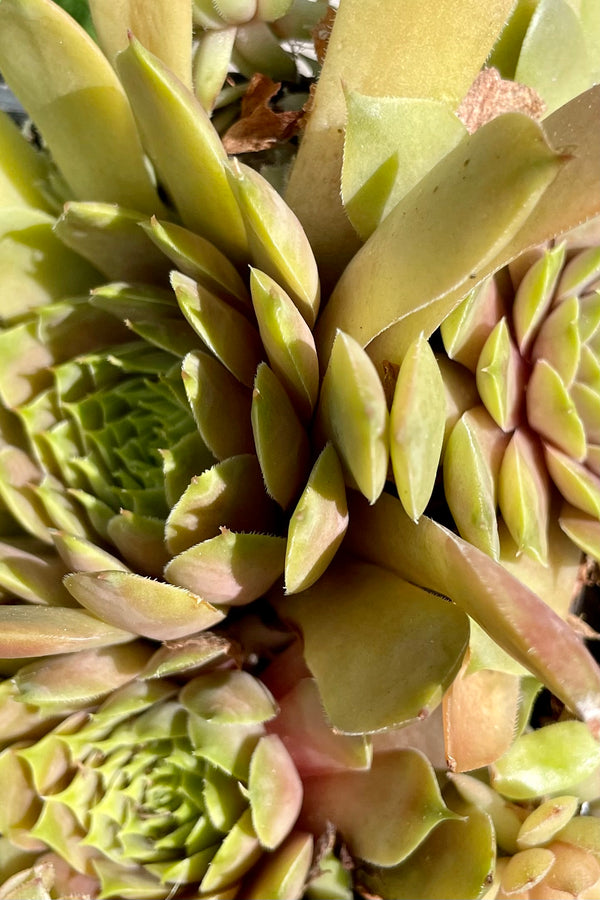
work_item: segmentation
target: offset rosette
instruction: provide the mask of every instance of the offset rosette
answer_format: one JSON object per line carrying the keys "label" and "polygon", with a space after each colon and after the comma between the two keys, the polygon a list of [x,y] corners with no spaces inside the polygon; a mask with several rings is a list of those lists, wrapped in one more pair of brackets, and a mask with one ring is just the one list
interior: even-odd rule
{"label": "offset rosette", "polygon": [[[600,253],[596,246],[570,249],[567,242],[512,263],[510,269],[477,288],[443,324],[441,332],[448,355],[472,371],[482,405],[465,411],[450,431],[443,460],[446,495],[460,533],[480,548],[497,556],[499,543],[495,511],[496,503],[519,552],[525,552],[544,563],[548,561],[548,534],[553,498],[561,497],[560,524],[568,536],[583,550],[597,557],[600,553],[600,377],[599,350],[600,296],[597,288],[600,276]],[[474,490],[459,490],[465,479],[470,479]]]}

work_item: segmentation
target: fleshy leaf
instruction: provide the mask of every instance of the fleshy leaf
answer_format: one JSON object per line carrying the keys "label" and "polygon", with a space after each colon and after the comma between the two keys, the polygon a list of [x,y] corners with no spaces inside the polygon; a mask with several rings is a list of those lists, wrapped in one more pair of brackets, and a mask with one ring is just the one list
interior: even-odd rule
{"label": "fleshy leaf", "polygon": [[316,402],[319,388],[319,367],[312,333],[296,307],[282,288],[270,277],[257,269],[252,269],[250,283],[253,303],[263,344],[272,369],[286,388],[297,410],[303,419],[310,419]]}
{"label": "fleshy leaf", "polygon": [[311,586],[323,573],[333,558],[345,534],[348,524],[348,513],[342,468],[336,452],[332,445],[328,443],[314,464],[306,485],[290,519],[288,530],[285,564],[285,589],[288,594],[299,592]]}
{"label": "fleshy leaf", "polygon": [[129,632],[107,624],[90,615],[87,611],[63,608],[50,608],[34,606],[1,606],[0,611],[0,651],[2,656],[8,659],[70,653],[90,648],[107,646],[131,641],[136,636]]}
{"label": "fleshy leaf", "polygon": [[16,125],[3,110],[0,119],[0,207],[28,206],[47,212],[53,212],[42,188],[47,174],[46,160],[23,136]]}
{"label": "fleshy leaf", "polygon": [[441,323],[440,332],[448,356],[475,372],[480,353],[490,333],[503,314],[503,303],[496,278],[488,277],[467,295],[464,299]]}
{"label": "fleshy leaf", "polygon": [[313,327],[319,308],[320,291],[317,267],[310,244],[300,224],[291,210],[271,185],[255,170],[234,161],[229,177],[231,185],[240,207],[246,228],[253,264],[275,280],[292,299],[309,326]]}
{"label": "fleshy leaf", "polygon": [[218,536],[191,547],[172,559],[165,568],[165,577],[171,582],[195,592],[208,601],[215,604],[242,605],[249,603],[264,594],[284,572],[285,538],[259,534],[237,534],[223,529]]}
{"label": "fleshy leaf", "polygon": [[165,526],[165,540],[170,553],[175,555],[192,546],[219,534],[220,527],[224,526],[234,531],[268,531],[273,522],[273,504],[267,498],[259,465],[256,456],[248,454],[231,457],[206,470],[201,476],[195,476],[176,504],[171,509]]}
{"label": "fleshy leaf", "polygon": [[276,375],[265,363],[260,363],[256,374],[252,399],[251,419],[256,451],[268,494],[283,508],[287,508],[300,493],[309,465],[309,444],[305,430],[296,413],[288,396]]}
{"label": "fleshy leaf", "polygon": [[207,872],[200,885],[201,894],[223,889],[250,870],[262,853],[259,842],[251,823],[251,812],[248,808],[243,814],[224,839],[212,860]]}
{"label": "fleshy leaf", "polygon": [[547,843],[551,839],[572,820],[578,809],[578,801],[576,796],[567,795],[555,797],[544,802],[530,813],[522,824],[517,838],[518,844],[521,849]]}
{"label": "fleshy leaf", "polygon": [[[522,114],[510,113],[493,120],[478,130],[447,155],[395,208],[351,261],[337,285],[320,321],[317,331],[317,343],[323,358],[327,359],[337,329],[341,329],[365,346],[389,327],[402,321],[395,361],[399,361],[406,349],[421,331],[427,336],[457,304],[451,290],[471,276],[482,277],[484,267],[516,233],[560,168],[559,159],[549,148],[538,125]],[[462,222],[460,247],[453,238],[456,221]],[[378,284],[377,303],[368,303],[374,282]],[[488,216],[488,196],[496,198],[493,218]],[[444,314],[440,314],[440,303],[433,302],[444,297]],[[430,252],[432,245],[437,249],[433,265]]]}
{"label": "fleshy leaf", "polygon": [[414,750],[401,750],[375,756],[371,769],[365,772],[344,772],[305,779],[305,797],[300,825],[315,833],[324,833],[328,820],[336,827],[352,855],[381,866],[393,866],[410,856],[431,831],[443,821],[458,818],[444,803],[440,794],[434,771],[424,755]]}
{"label": "fleshy leaf", "polygon": [[15,677],[20,697],[24,703],[44,708],[59,705],[72,709],[82,706],[91,706],[105,696],[136,677],[150,658],[151,652],[142,642],[132,644],[88,650],[62,656],[56,656],[21,667]]}
{"label": "fleshy leaf", "polygon": [[150,15],[148,8],[141,7],[133,0],[90,0],[90,7],[99,42],[104,52],[113,63],[118,52],[128,46],[128,32],[132,32],[144,47],[161,59],[186,86],[191,87],[191,65],[192,5],[179,3],[174,4],[168,0],[153,2]]}
{"label": "fleshy leaf", "polygon": [[466,136],[467,131],[448,103],[438,100],[407,97],[368,97],[354,91],[347,94],[347,119],[342,170],[342,197],[346,213],[362,240],[366,240],[395,205],[449,152]]}
{"label": "fleshy leaf", "polygon": [[[330,567],[316,584],[299,594],[287,597],[278,603],[279,614],[290,619],[302,629],[306,662],[317,681],[325,710],[335,729],[348,734],[375,732],[426,716],[438,705],[445,690],[457,673],[468,642],[468,619],[456,606],[410,585],[387,570],[359,562],[346,561]],[[438,648],[434,660],[428,658],[424,651],[433,640]]]}
{"label": "fleshy leaf", "polygon": [[229,371],[245,386],[252,387],[254,377],[257,367],[264,357],[264,353],[258,332],[243,315],[226,302],[189,277],[178,272],[172,272],[171,283],[175,291],[181,310],[188,321],[204,342]]}
{"label": "fleshy leaf", "polygon": [[454,680],[444,697],[444,722],[446,755],[451,772],[461,772],[482,768],[492,763],[510,747],[516,725],[519,696],[519,679],[516,675],[483,669],[471,674],[463,671]]}
{"label": "fleshy leaf", "polygon": [[528,354],[538,330],[552,304],[553,295],[563,267],[566,251],[566,245],[562,243],[556,247],[548,250],[535,262],[527,270],[516,291],[512,314],[516,337],[520,352],[524,355]]}
{"label": "fleshy leaf", "polygon": [[571,504],[591,516],[600,517],[600,477],[591,472],[585,465],[574,460],[569,456],[549,444],[544,444],[544,452],[546,463],[552,479],[564,498]]}
{"label": "fleshy leaf", "polygon": [[540,0],[535,9],[523,41],[515,74],[515,80],[534,88],[544,99],[549,113],[563,105],[573,97],[585,91],[592,83],[592,79],[586,45],[584,30],[575,10],[567,0]]}
{"label": "fleshy leaf", "polygon": [[140,214],[112,204],[96,202],[71,202],[66,203],[62,215],[57,219],[53,230],[61,242],[87,260],[108,278],[113,280],[167,283],[168,261],[154,246],[140,226],[145,217]]}
{"label": "fleshy leaf", "polygon": [[176,639],[213,626],[224,618],[224,614],[204,599],[188,590],[154,581],[136,574],[111,570],[92,573],[77,573],[66,576],[65,584],[70,593],[87,609],[118,627],[129,626],[141,635],[160,640]]}
{"label": "fleshy leaf", "polygon": [[160,213],[162,206],[151,182],[129,104],[118,79],[98,47],[70,16],[49,0],[3,0],[0,12],[0,66],[3,74],[42,133],[56,162],[76,196],[82,199],[117,203],[148,213]]}
{"label": "fleshy leaf", "polygon": [[277,734],[269,734],[260,739],[251,759],[248,786],[253,825],[262,846],[271,849],[279,846],[293,828],[301,808],[303,791],[300,777],[284,744]]}
{"label": "fleshy leaf", "polygon": [[485,407],[501,429],[506,432],[513,430],[520,420],[523,389],[526,378],[523,361],[511,337],[506,319],[502,318],[491,332],[482,349],[477,363],[476,376],[478,390]]}
{"label": "fleshy leaf", "polygon": [[266,897],[279,900],[291,897],[307,896],[304,891],[312,860],[314,839],[312,835],[302,832],[294,831],[275,853],[271,854],[263,860],[248,886],[244,885],[244,894],[247,900],[261,900]]}
{"label": "fleshy leaf", "polygon": [[579,332],[579,301],[577,297],[569,297],[556,306],[547,317],[543,323],[532,349],[532,360],[543,359],[558,373],[565,384],[570,386],[577,372],[581,354],[581,342]]}
{"label": "fleshy leaf", "polygon": [[270,693],[260,682],[245,671],[232,670],[204,674],[186,684],[180,693],[180,701],[185,708],[194,714],[214,724],[228,725],[255,724],[267,721],[276,715],[277,707]]}
{"label": "fleshy leaf", "polygon": [[219,361],[205,353],[193,352],[186,356],[183,362],[182,375],[185,389],[198,429],[205,444],[219,461],[234,455],[254,452],[254,445],[251,423],[251,394],[227,370]]}
{"label": "fleshy leaf", "polygon": [[484,408],[480,406],[464,413],[452,430],[448,438],[443,459],[444,488],[447,502],[461,536],[495,559],[499,554],[499,541],[496,510],[497,496],[497,479],[502,457],[508,438],[495,424]]}
{"label": "fleshy leaf", "polygon": [[388,414],[385,395],[376,370],[357,340],[338,330],[326,372],[323,379],[318,410],[318,420],[326,438],[332,442],[340,457],[351,487],[357,486],[372,504],[382,492],[387,475],[389,452]]}
{"label": "fleshy leaf", "polygon": [[399,496],[407,512],[413,520],[417,521],[429,501],[434,486],[442,448],[446,416],[446,405],[442,378],[434,355],[427,341],[421,335],[407,352],[399,371],[390,416],[390,451],[394,478]]}
{"label": "fleshy leaf", "polygon": [[[532,591],[499,564],[434,521],[423,517],[416,526],[404,512],[399,501],[385,493],[372,508],[358,496],[353,497],[350,507],[349,549],[375,564],[384,566],[417,584],[450,597],[481,625],[495,641],[547,685],[551,690],[584,719],[593,733],[600,734],[600,670],[583,644],[570,627]],[[560,645],[563,651],[558,655],[555,648]]]}
{"label": "fleshy leaf", "polygon": [[520,552],[525,551],[545,565],[548,560],[548,525],[550,498],[548,478],[540,446],[532,435],[524,429],[519,428],[514,433],[504,453],[498,477],[498,504],[505,522]]}
{"label": "fleshy leaf", "polygon": [[117,69],[132,103],[144,145],[181,216],[184,225],[212,242],[235,262],[245,261],[247,254],[247,243],[241,216],[225,175],[226,155],[219,138],[206,112],[198,102],[163,64],[133,38],[129,47],[117,55]]}
{"label": "fleshy leaf", "polygon": [[596,515],[589,515],[566,503],[560,513],[559,522],[560,526],[570,539],[586,553],[600,561],[600,522]]}
{"label": "fleshy leaf", "polygon": [[492,784],[495,789],[511,799],[524,800],[567,790],[575,786],[600,766],[600,746],[581,722],[564,721],[551,724],[532,732],[521,735],[503,757],[496,762],[492,769]]}
{"label": "fleshy leaf", "polygon": [[249,300],[246,288],[237,270],[225,255],[218,250],[212,243],[199,235],[179,225],[165,221],[160,221],[153,217],[150,221],[142,226],[150,238],[181,272],[202,284],[207,289],[223,299],[231,298],[242,308],[249,308]]}
{"label": "fleshy leaf", "polygon": [[[464,821],[446,821],[439,824],[415,850],[407,861],[396,868],[360,871],[355,875],[368,890],[387,900],[428,900],[432,897],[460,897],[466,900],[475,900],[485,895],[485,889],[489,886],[495,863],[495,841],[494,831],[489,816],[474,808]],[[465,853],[470,861],[468,867],[457,866],[457,859],[462,858]]]}
{"label": "fleshy leaf", "polygon": [[[387,0],[370,22],[369,29],[364,27],[364,5],[362,0],[345,0],[337,13],[313,107],[289,184],[287,199],[306,229],[328,284],[332,286],[358,245],[344,213],[339,192],[343,150],[343,132],[346,116],[344,89],[379,96],[400,96],[443,100],[457,105],[484,63],[510,12],[513,3],[507,0],[497,3],[472,0],[458,8],[452,0],[429,2],[413,0],[400,6],[393,0]],[[390,39],[391,34],[402,34],[402,53]],[[419,328],[409,341],[419,333]]]}

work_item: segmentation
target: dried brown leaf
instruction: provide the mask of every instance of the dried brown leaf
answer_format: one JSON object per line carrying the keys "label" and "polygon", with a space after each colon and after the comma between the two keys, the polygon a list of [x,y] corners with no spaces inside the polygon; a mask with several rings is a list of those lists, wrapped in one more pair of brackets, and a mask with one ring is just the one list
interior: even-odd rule
{"label": "dried brown leaf", "polygon": [[223,144],[228,154],[232,155],[250,152],[255,152],[267,149],[275,143],[289,139],[297,130],[299,120],[303,115],[303,110],[293,110],[277,112],[268,104],[281,88],[281,83],[274,82],[266,76],[256,72],[252,78],[241,105],[241,117],[228,129],[223,138]]}
{"label": "dried brown leaf", "polygon": [[330,6],[325,15],[317,24],[311,33],[318,62],[323,65],[336,14],[336,10]]}
{"label": "dried brown leaf", "polygon": [[484,68],[477,77],[457,110],[457,115],[471,134],[498,115],[508,112],[522,112],[535,119],[541,119],[546,109],[546,104],[536,91],[525,85],[509,80],[503,79],[495,68]]}

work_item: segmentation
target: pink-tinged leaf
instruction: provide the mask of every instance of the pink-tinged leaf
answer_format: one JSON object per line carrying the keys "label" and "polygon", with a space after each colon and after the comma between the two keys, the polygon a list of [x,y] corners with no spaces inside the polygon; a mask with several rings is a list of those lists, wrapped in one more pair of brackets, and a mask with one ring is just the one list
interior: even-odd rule
{"label": "pink-tinged leaf", "polygon": [[319,366],[312,332],[298,310],[284,290],[269,276],[257,269],[252,269],[250,279],[252,298],[262,341],[272,368],[288,392],[297,410],[303,419],[310,420],[316,402],[319,388]]}
{"label": "pink-tinged leaf", "polygon": [[506,432],[512,431],[521,419],[524,388],[526,383],[525,364],[512,339],[506,319],[502,318],[490,334],[483,347],[477,363],[476,380],[479,393],[486,408],[499,427]]}
{"label": "pink-tinged leaf", "polygon": [[181,272],[203,285],[207,289],[223,299],[230,298],[234,305],[242,309],[248,309],[250,304],[247,290],[238,271],[228,258],[206,239],[195,233],[179,225],[152,217],[149,223],[142,225],[148,236]]}
{"label": "pink-tinged leaf", "polygon": [[228,725],[261,723],[271,719],[277,714],[277,706],[271,694],[259,680],[242,670],[230,670],[204,674],[186,684],[180,694],[180,702],[191,713],[214,724]]}
{"label": "pink-tinged leaf", "polygon": [[447,760],[452,772],[464,772],[488,766],[505,753],[512,743],[516,725],[519,699],[519,676],[501,672],[482,669],[470,675],[463,670],[454,680],[444,697],[444,722]]}
{"label": "pink-tinged leaf", "polygon": [[481,282],[444,320],[439,328],[448,356],[475,372],[480,353],[489,335],[504,313],[504,303],[496,279],[490,276]]}
{"label": "pink-tinged leaf", "polygon": [[223,364],[235,378],[248,388],[252,387],[257,367],[264,357],[264,352],[258,331],[242,313],[194,280],[174,270],[171,275],[171,282],[183,314],[205,344]]}
{"label": "pink-tinged leaf", "polygon": [[577,797],[569,795],[554,797],[542,803],[527,816],[520,829],[517,838],[519,848],[523,849],[547,843],[573,819],[577,812],[579,805]]}
{"label": "pink-tinged leaf", "polygon": [[298,219],[273,187],[254,169],[234,161],[228,173],[230,185],[239,205],[246,229],[253,265],[274,279],[291,298],[310,328],[314,325],[319,307],[320,291],[317,267],[310,244]]}
{"label": "pink-tinged leaf", "polygon": [[121,560],[86,539],[59,531],[51,531],[51,535],[57,550],[69,571],[83,571],[87,572],[112,569],[123,571],[129,571]]}
{"label": "pink-tinged leaf", "polygon": [[76,196],[83,199],[113,202],[149,213],[159,213],[162,207],[150,178],[129,104],[117,77],[97,45],[69,15],[49,0],[3,0],[0,16],[0,63],[3,74],[42,133],[58,166]]}
{"label": "pink-tinged leaf", "polygon": [[[456,606],[411,585],[388,570],[357,561],[344,560],[331,566],[318,582],[303,592],[283,599],[277,603],[278,614],[291,621],[302,630],[306,663],[317,681],[325,711],[334,728],[346,734],[362,734],[375,732],[427,716],[440,702],[443,694],[457,673],[468,643],[468,618]],[[437,649],[434,659],[429,658],[426,649],[434,642]]]}
{"label": "pink-tinged leaf", "polygon": [[14,679],[23,703],[52,710],[53,706],[58,705],[72,709],[94,705],[102,698],[138,676],[152,654],[151,648],[140,642],[130,644],[82,651],[78,653],[52,657],[20,668]]}
{"label": "pink-tinged leaf", "polygon": [[211,603],[237,606],[249,603],[263,595],[284,572],[285,538],[261,534],[234,533],[222,528],[221,534],[187,549],[171,560],[165,568],[165,577],[171,582],[195,592]]}
{"label": "pink-tinged leaf", "polygon": [[111,518],[107,525],[107,535],[126,560],[135,570],[153,577],[161,577],[164,566],[169,558],[164,542],[164,524],[162,520],[134,513],[129,510],[121,510],[120,514]]}
{"label": "pink-tinged leaf", "polygon": [[564,504],[559,517],[559,525],[565,533],[582,551],[600,561],[600,522],[597,516],[591,516],[568,504]]}
{"label": "pink-tinged leaf", "polygon": [[261,363],[256,373],[252,398],[251,419],[256,451],[268,494],[285,510],[290,505],[302,490],[309,467],[310,448],[306,432],[282,384],[266,363]]}
{"label": "pink-tinged leaf", "polygon": [[435,827],[445,820],[459,818],[443,803],[433,768],[424,755],[414,750],[400,750],[376,756],[370,769],[364,772],[355,771],[316,776],[305,779],[304,803],[299,825],[316,834],[325,832],[328,821],[333,824],[353,856],[385,867],[396,865],[411,854]]}
{"label": "pink-tinged leaf", "polygon": [[555,857],[550,849],[538,847],[520,851],[509,859],[502,871],[500,884],[502,892],[510,894],[518,894],[526,892],[540,882],[549,871],[553,865]]}
{"label": "pink-tinged leaf", "polygon": [[183,361],[182,376],[188,400],[202,439],[217,460],[222,460],[234,455],[254,452],[254,445],[251,423],[251,394],[227,370],[219,361],[205,353],[194,352],[187,355]]}
{"label": "pink-tinged leaf", "polygon": [[291,516],[288,529],[285,564],[285,589],[287,594],[299,592],[311,586],[323,573],[334,557],[346,532],[348,524],[348,513],[342,468],[335,450],[331,444],[327,444],[315,463],[303,492]]}
{"label": "pink-tinged leaf", "polygon": [[21,606],[1,606],[0,611],[0,655],[7,659],[51,655],[76,652],[85,649],[103,647],[128,642],[135,638],[135,634],[110,625],[97,619],[86,611],[74,609]]}
{"label": "pink-tinged leaf", "polygon": [[374,365],[356,340],[341,331],[337,331],[322,384],[318,412],[318,422],[326,439],[330,440],[340,456],[349,485],[357,487],[371,502],[375,502],[383,489],[387,475],[389,458],[389,418],[384,390]]}
{"label": "pink-tinged leaf", "polygon": [[446,420],[446,402],[442,377],[434,355],[428,343],[421,335],[409,349],[400,367],[390,413],[390,453],[394,478],[399,496],[408,514],[416,522],[424,511],[433,491],[441,454]]}
{"label": "pink-tinged leaf", "polygon": [[600,277],[600,247],[594,246],[583,250],[571,259],[564,268],[556,292],[556,301],[558,302],[571,295],[579,295],[586,292]]}
{"label": "pink-tinged leaf", "polygon": [[179,641],[161,645],[155,652],[141,673],[139,678],[148,679],[160,679],[200,670],[204,666],[224,662],[228,659],[231,646],[229,641],[210,632],[206,632]]}
{"label": "pink-tinged leaf", "polygon": [[600,477],[596,475],[585,466],[549,444],[544,443],[544,452],[547,466],[553,481],[563,496],[569,503],[592,516],[600,519]]}
{"label": "pink-tinged leaf", "polygon": [[503,757],[492,766],[492,786],[506,797],[517,800],[533,799],[548,794],[564,792],[574,788],[600,766],[600,746],[580,721],[562,721],[545,726],[535,731],[520,735]]}
{"label": "pink-tinged leaf", "polygon": [[253,826],[262,846],[271,850],[279,846],[288,835],[296,822],[301,808],[303,795],[302,782],[291,757],[279,736],[275,734],[268,734],[260,739],[251,759],[248,786]]}
{"label": "pink-tinged leaf", "polygon": [[294,831],[276,852],[269,854],[259,864],[249,884],[244,886],[243,892],[247,900],[263,900],[267,897],[278,900],[303,896],[313,857],[314,836],[304,832]]}
{"label": "pink-tinged leaf", "polygon": [[0,587],[11,594],[32,603],[47,606],[73,606],[72,602],[64,595],[61,580],[66,572],[65,564],[54,555],[50,555],[45,547],[34,544],[31,552],[9,542],[0,542]]}
{"label": "pink-tinged leaf", "polygon": [[554,863],[550,871],[542,883],[538,886],[539,894],[532,893],[533,900],[545,900],[546,897],[560,900],[564,897],[580,897],[591,896],[598,891],[598,885],[600,881],[600,861],[585,849],[581,847],[577,847],[555,840],[547,847],[555,856]]}
{"label": "pink-tinged leaf", "polygon": [[444,433],[443,450],[444,453],[447,441],[454,426],[466,411],[480,405],[480,398],[477,390],[475,378],[465,367],[451,360],[446,355],[439,355],[437,361],[443,379],[446,408],[446,420]]}
{"label": "pink-tinged leaf", "polygon": [[176,555],[194,545],[218,535],[222,526],[234,531],[253,531],[268,532],[273,527],[275,506],[267,497],[261,472],[256,456],[251,453],[231,457],[206,470],[203,474],[193,477],[191,482],[180,498],[171,509],[165,527],[165,540],[170,554]]}
{"label": "pink-tinged leaf", "polygon": [[[434,521],[424,518],[416,526],[405,514],[399,501],[388,495],[383,495],[376,506],[371,507],[358,496],[353,497],[350,509],[349,547],[356,553],[372,562],[386,567],[417,584],[450,597],[481,625],[495,641],[537,677],[568,706],[584,719],[593,733],[600,735],[600,670],[590,654],[569,626],[539,597],[499,564]],[[556,646],[561,646],[561,654],[556,653]]]}
{"label": "pink-tinged leaf", "polygon": [[118,72],[133,107],[143,143],[179,213],[184,225],[212,242],[236,263],[247,262],[247,241],[241,214],[226,177],[227,157],[221,141],[206,112],[197,100],[160,60],[133,38],[128,48],[118,54],[116,63]]}
{"label": "pink-tinged leaf", "polygon": [[174,3],[169,0],[153,0],[152,7],[142,6],[133,0],[91,0],[90,5],[94,26],[103,51],[113,64],[117,53],[128,46],[128,32],[135,34],[141,44],[161,59],[186,86],[191,87],[192,15],[192,7],[187,3]]}
{"label": "pink-tinged leaf", "polygon": [[542,359],[546,360],[560,376],[564,384],[570,386],[577,372],[580,360],[581,350],[581,341],[579,331],[579,315],[580,305],[577,297],[569,297],[556,306],[544,321],[532,348],[531,353],[532,360]]}
{"label": "pink-tinged leaf", "polygon": [[149,579],[133,573],[112,571],[66,575],[65,583],[68,590],[84,607],[117,627],[128,627],[141,635],[159,640],[176,639],[211,627],[224,618],[224,613],[216,609],[206,600],[190,591]]}
{"label": "pink-tinged leaf", "polygon": [[527,429],[519,428],[514,433],[504,453],[498,477],[498,497],[499,507],[508,529],[520,552],[528,553],[545,565],[548,557],[548,529],[550,500],[549,481],[541,448],[536,438]]}
{"label": "pink-tinged leaf", "polygon": [[503,454],[509,439],[495,424],[483,406],[478,406],[464,413],[452,430],[448,438],[443,459],[444,488],[447,502],[459,532],[469,542],[494,558],[499,555],[499,543],[496,508],[497,502],[497,480]]}
{"label": "pink-tinged leaf", "polygon": [[554,293],[565,260],[566,244],[561,244],[551,250],[546,251],[539,259],[530,266],[517,288],[512,313],[518,347],[522,355],[528,355],[538,330],[552,304]]}
{"label": "pink-tinged leaf", "polygon": [[527,415],[529,424],[542,437],[574,460],[583,461],[586,453],[586,441],[584,428],[574,403],[561,376],[545,359],[537,359],[528,383],[526,395]]}
{"label": "pink-tinged leaf", "polygon": [[303,777],[353,769],[367,770],[371,765],[372,755],[369,739],[362,735],[345,735],[333,730],[325,716],[316,681],[309,677],[301,677],[296,685],[278,700],[280,709],[276,718],[267,726],[267,730],[279,736],[288,750],[296,768]]}
{"label": "pink-tinged leaf", "polygon": [[579,417],[583,424],[586,437],[587,444],[598,444],[600,441],[600,393],[587,385],[577,381],[570,388],[570,395],[575,405]]}

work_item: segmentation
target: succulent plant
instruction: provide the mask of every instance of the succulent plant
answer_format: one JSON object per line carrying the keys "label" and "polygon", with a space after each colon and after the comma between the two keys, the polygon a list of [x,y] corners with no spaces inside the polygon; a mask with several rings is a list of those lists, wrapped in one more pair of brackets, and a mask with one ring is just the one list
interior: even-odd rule
{"label": "succulent plant", "polygon": [[[36,125],[33,143],[0,118],[0,591],[0,722],[5,721],[0,783],[8,799],[0,815],[0,897],[64,895],[114,897],[415,897],[594,896],[600,879],[596,810],[600,764],[600,670],[581,639],[586,626],[572,614],[583,552],[600,559],[598,323],[600,176],[597,4],[429,2],[363,4],[342,0],[336,15],[319,0],[167,3],[90,3],[98,45],[51,0],[0,0],[0,70]],[[558,712],[545,723],[531,710],[543,685],[554,694]],[[299,44],[316,28],[318,59],[306,64]],[[311,102],[300,112],[309,92],[300,66],[320,75]],[[572,72],[555,88],[568,57]]]}

